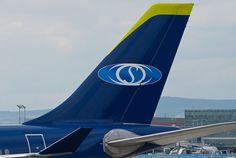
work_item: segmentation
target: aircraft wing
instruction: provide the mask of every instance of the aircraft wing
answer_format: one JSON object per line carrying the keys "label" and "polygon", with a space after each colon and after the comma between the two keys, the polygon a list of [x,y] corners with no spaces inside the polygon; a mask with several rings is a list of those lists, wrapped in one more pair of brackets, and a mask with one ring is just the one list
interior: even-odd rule
{"label": "aircraft wing", "polygon": [[235,122],[231,122],[221,123],[209,125],[195,127],[166,132],[153,134],[141,136],[137,136],[135,137],[115,140],[108,142],[106,142],[109,146],[117,148],[121,147],[130,146],[135,146],[146,143],[151,143],[163,146],[164,145],[175,143],[179,141],[194,138],[205,136],[212,134],[220,133],[222,132],[231,130],[236,129],[236,120]]}
{"label": "aircraft wing", "polygon": [[81,128],[77,129],[66,136],[57,141],[51,145],[44,149],[38,153],[29,153],[17,154],[1,155],[0,158],[32,158],[30,157],[39,158],[43,158],[41,157],[47,158],[55,156],[58,156],[70,154],[76,151],[76,150],[92,130],[91,128]]}

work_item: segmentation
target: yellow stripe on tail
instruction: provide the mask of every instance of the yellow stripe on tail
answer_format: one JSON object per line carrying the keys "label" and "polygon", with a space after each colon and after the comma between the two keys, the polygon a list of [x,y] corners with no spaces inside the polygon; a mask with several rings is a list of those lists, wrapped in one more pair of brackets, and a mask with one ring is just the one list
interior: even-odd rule
{"label": "yellow stripe on tail", "polygon": [[132,33],[139,27],[148,20],[153,17],[159,15],[190,15],[192,8],[194,4],[192,3],[159,3],[152,5],[144,14],[136,23],[125,35],[118,43],[115,47],[118,45],[126,38]]}

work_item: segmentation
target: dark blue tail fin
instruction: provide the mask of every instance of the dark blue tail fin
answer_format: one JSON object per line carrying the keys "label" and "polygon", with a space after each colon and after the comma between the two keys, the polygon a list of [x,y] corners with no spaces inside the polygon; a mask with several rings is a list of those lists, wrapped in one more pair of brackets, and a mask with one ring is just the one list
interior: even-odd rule
{"label": "dark blue tail fin", "polygon": [[151,121],[160,97],[175,55],[189,17],[193,4],[182,4],[169,3],[165,4],[156,4],[151,7],[131,29],[111,52],[95,69],[75,92],[65,101],[58,107],[46,114],[38,118],[28,122],[25,124],[35,124],[50,123],[60,121],[86,121],[103,120],[115,122],[136,123],[144,123],[149,124]]}

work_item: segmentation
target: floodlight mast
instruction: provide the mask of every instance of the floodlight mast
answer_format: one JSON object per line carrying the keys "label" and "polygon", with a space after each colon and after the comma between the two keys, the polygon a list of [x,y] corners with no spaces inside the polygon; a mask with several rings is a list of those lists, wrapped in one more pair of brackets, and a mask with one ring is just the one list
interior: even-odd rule
{"label": "floodlight mast", "polygon": [[24,123],[26,120],[26,106],[22,105],[22,107],[24,110]]}
{"label": "floodlight mast", "polygon": [[19,109],[19,124],[21,124],[21,109],[24,109],[24,123],[26,120],[26,106],[22,105],[17,105],[17,106]]}
{"label": "floodlight mast", "polygon": [[17,106],[19,109],[19,124],[21,124],[21,111],[22,105],[17,105]]}

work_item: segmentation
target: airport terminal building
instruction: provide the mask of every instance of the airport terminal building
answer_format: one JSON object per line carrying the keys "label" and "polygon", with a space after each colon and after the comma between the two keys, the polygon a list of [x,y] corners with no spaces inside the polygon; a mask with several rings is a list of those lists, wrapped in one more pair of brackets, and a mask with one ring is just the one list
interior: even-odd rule
{"label": "airport terminal building", "polygon": [[[215,110],[210,109],[208,110],[185,110],[185,126],[186,128],[199,126],[204,125],[219,123],[224,122],[236,121],[236,109],[225,109],[219,110],[221,109]],[[221,150],[230,149],[236,151],[236,131],[228,131],[230,132],[226,132],[209,136],[200,138],[193,140],[194,141],[199,143],[208,144],[215,146],[219,149]]]}

